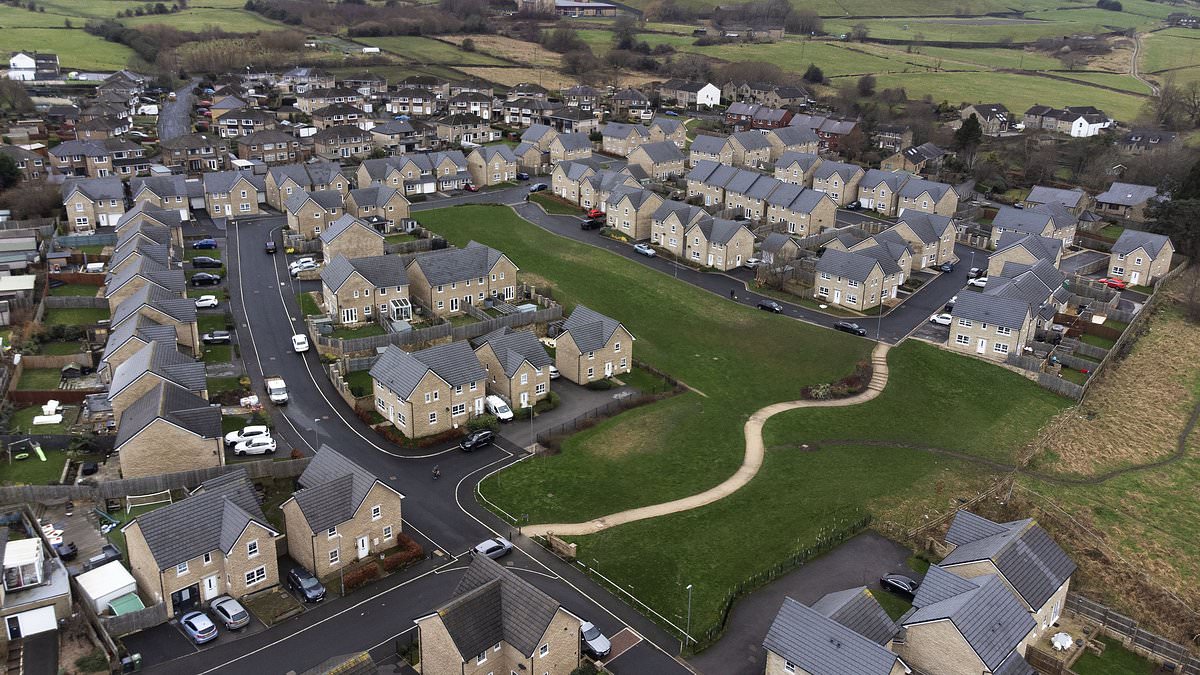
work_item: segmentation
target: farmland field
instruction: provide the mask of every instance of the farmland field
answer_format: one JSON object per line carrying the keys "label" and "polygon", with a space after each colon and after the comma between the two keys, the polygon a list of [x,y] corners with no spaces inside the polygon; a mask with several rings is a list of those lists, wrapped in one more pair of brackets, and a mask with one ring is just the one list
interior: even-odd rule
{"label": "farmland field", "polygon": [[13,51],[30,50],[50,51],[59,54],[60,64],[64,70],[117,70],[125,67],[128,60],[134,54],[132,50],[120,44],[109,42],[85,32],[81,29],[48,28],[3,29],[4,49]]}
{"label": "farmland field", "polygon": [[1140,63],[1142,71],[1152,73],[1164,70],[1200,65],[1200,33],[1187,29],[1176,28],[1150,34],[1144,38],[1144,49],[1141,55]]}
{"label": "farmland field", "polygon": [[1061,72],[1057,75],[1075,80],[1102,85],[1136,93],[1149,95],[1151,93],[1149,87],[1127,74],[1092,72],[1080,72]]}
{"label": "farmland field", "polygon": [[409,36],[363,38],[361,41],[365,44],[376,46],[409,62],[426,64],[469,65],[501,65],[505,62],[482,53],[474,52],[465,52],[452,45],[430,38]]}
{"label": "farmland field", "polygon": [[279,30],[286,28],[281,24],[273,22],[256,13],[238,9],[216,8],[197,8],[193,7],[186,11],[172,14],[137,17],[123,19],[123,23],[134,27],[153,24],[162,24],[186,31],[196,31],[216,25],[226,31],[239,32],[249,32]]}

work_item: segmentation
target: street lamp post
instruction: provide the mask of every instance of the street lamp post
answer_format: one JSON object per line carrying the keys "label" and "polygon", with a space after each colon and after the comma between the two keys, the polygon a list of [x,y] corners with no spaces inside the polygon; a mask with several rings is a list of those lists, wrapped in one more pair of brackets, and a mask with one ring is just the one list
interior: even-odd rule
{"label": "street lamp post", "polygon": [[691,614],[692,604],[692,597],[693,585],[689,583],[686,588],[688,592],[688,601],[685,638],[685,645],[690,644],[691,640],[690,631]]}
{"label": "street lamp post", "polygon": [[322,421],[318,418],[314,418],[313,422],[314,440],[313,450],[316,452],[320,445],[319,438],[319,431],[318,424]]}

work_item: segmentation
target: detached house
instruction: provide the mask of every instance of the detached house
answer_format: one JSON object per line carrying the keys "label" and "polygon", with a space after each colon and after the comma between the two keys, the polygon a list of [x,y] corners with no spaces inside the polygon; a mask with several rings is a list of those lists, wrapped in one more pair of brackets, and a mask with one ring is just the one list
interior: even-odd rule
{"label": "detached house", "polygon": [[557,131],[544,124],[532,124],[523,132],[520,138],[522,143],[528,143],[543,151],[548,151],[550,148],[550,143],[559,135]]}
{"label": "detached house", "polygon": [[119,455],[121,474],[126,479],[221,466],[225,463],[220,408],[172,382],[162,381],[156,383],[145,393],[131,403],[121,414],[114,448]]}
{"label": "detached house", "polygon": [[611,190],[604,206],[607,226],[616,229],[636,241],[644,240],[651,237],[651,227],[654,213],[661,207],[664,201],[660,196],[650,190],[625,186],[621,186]]}
{"label": "detached house", "polygon": [[975,104],[966,106],[960,110],[960,119],[966,120],[974,115],[977,119],[985,135],[998,135],[1008,131],[1013,121],[1013,116],[1003,104]]}
{"label": "detached house", "polygon": [[360,108],[346,103],[335,103],[311,112],[311,117],[314,126],[319,129],[325,129],[336,126],[345,125],[361,128],[365,125],[371,124],[369,115]]}
{"label": "detached house", "polygon": [[131,571],[146,599],[165,604],[168,617],[179,615],[221,595],[229,595],[235,599],[278,584],[276,540],[280,533],[274,530],[262,513],[255,491],[244,470],[238,470],[203,483],[187,498],[144,514],[122,527]]}
{"label": "detached house", "polygon": [[913,265],[921,269],[934,267],[955,260],[954,248],[956,231],[952,219],[946,216],[916,212],[906,212],[895,225],[887,230],[894,233],[910,247],[913,253]]}
{"label": "detached house", "polygon": [[739,267],[754,254],[754,235],[745,222],[718,218],[702,217],[683,231],[680,244],[672,245],[673,239],[669,237],[660,244],[675,256],[703,266],[718,270],[725,271]]}
{"label": "detached house", "polygon": [[475,186],[491,186],[515,180],[517,171],[517,158],[506,144],[476,148],[466,157],[468,171]]}
{"label": "detached house", "polygon": [[891,649],[899,629],[865,586],[827,594],[810,607],[786,596],[762,644],[767,653],[765,675],[907,675],[913,671]]}
{"label": "detached house", "polygon": [[813,175],[815,170],[822,162],[821,158],[813,152],[804,152],[786,151],[775,160],[774,177],[782,181],[796,184],[802,186],[811,188],[813,183]]}
{"label": "detached house", "polygon": [[857,200],[862,208],[875,211],[886,216],[896,216],[900,195],[900,190],[911,177],[911,174],[873,169],[868,169],[858,184]]}
{"label": "detached house", "polygon": [[473,241],[461,249],[451,249],[418,255],[406,266],[412,299],[438,317],[456,316],[464,312],[464,306],[470,304],[482,305],[487,298],[510,300],[516,298],[516,279],[518,268],[504,253]]}
{"label": "detached house", "polygon": [[240,216],[259,215],[260,194],[263,188],[263,178],[235,171],[205,173],[203,177],[204,201],[209,214],[214,218],[225,217],[235,218]]}
{"label": "detached house", "polygon": [[170,175],[145,178],[134,178],[130,180],[130,190],[134,205],[144,202],[161,210],[173,210],[178,212],[180,221],[189,221],[191,217],[188,188],[184,176],[180,175]]}
{"label": "detached house", "polygon": [[327,311],[334,322],[348,326],[354,326],[383,319],[398,320],[412,320],[412,311],[408,293],[408,280],[403,257],[384,255],[350,259],[339,255],[331,258],[321,271],[323,299]]}
{"label": "detached house", "polygon": [[698,134],[689,148],[689,164],[693,167],[703,161],[709,161],[720,164],[733,165],[733,148],[727,144],[727,137],[703,134]]}
{"label": "detached house", "polygon": [[1054,204],[1067,209],[1077,216],[1090,207],[1092,197],[1081,188],[1067,189],[1055,188],[1038,185],[1033,187],[1024,201],[1026,206],[1032,206]]}
{"label": "detached house", "polygon": [[353,562],[384,552],[396,545],[396,535],[402,530],[402,494],[362,467],[327,445],[322,445],[297,481],[300,486],[280,507],[284,517],[289,555],[319,578],[326,578]]}
{"label": "detached house", "polygon": [[50,174],[50,165],[47,159],[39,154],[19,146],[0,143],[0,155],[8,156],[14,161],[23,181],[37,180]]}
{"label": "detached house", "polygon": [[588,177],[595,174],[595,170],[589,165],[582,162],[566,161],[556,164],[551,174],[551,190],[556,196],[573,203],[578,204],[580,200],[580,187],[583,180]]}
{"label": "detached house", "polygon": [[665,181],[672,177],[682,175],[686,172],[684,155],[673,141],[664,141],[645,143],[633,150],[628,156],[629,164],[641,167],[646,174],[658,181]]}
{"label": "detached house", "polygon": [[298,233],[306,240],[316,239],[334,221],[343,216],[343,194],[335,190],[322,190],[309,193],[300,190],[285,200],[285,210],[288,228]]}
{"label": "detached house", "polygon": [[634,187],[640,187],[640,182],[633,177],[628,167],[615,171],[605,169],[583,178],[579,184],[579,205],[584,208],[599,207],[603,209],[609,198],[611,191],[621,186]]}
{"label": "detached house", "polygon": [[262,162],[269,165],[277,165],[307,161],[311,156],[311,147],[290,134],[272,129],[268,129],[237,138],[236,144],[238,159]]}
{"label": "detached house", "polygon": [[649,126],[650,140],[654,142],[669,141],[675,144],[681,151],[685,147],[687,138],[685,126],[680,120],[668,117],[654,117]]}
{"label": "detached house", "polygon": [[703,208],[674,200],[664,200],[662,204],[652,213],[650,242],[671,250],[681,250],[680,239],[684,231],[702,219],[711,217]]}
{"label": "detached house", "polygon": [[770,164],[773,146],[762,133],[755,131],[744,131],[731,134],[726,141],[726,145],[732,150],[732,165],[750,168],[765,168]]}
{"label": "detached house", "polygon": [[376,410],[408,438],[417,438],[447,432],[484,413],[484,403],[487,374],[467,341],[457,341],[410,353],[390,345],[371,369]]}
{"label": "detached house", "polygon": [[363,130],[357,126],[343,124],[328,127],[316,133],[312,138],[313,142],[314,154],[325,159],[335,160],[345,158],[364,158],[374,150],[374,142],[371,133]]}
{"label": "detached house", "polygon": [[1135,222],[1145,222],[1148,218],[1148,208],[1164,197],[1159,197],[1157,187],[1115,182],[1106,191],[1096,196],[1095,201],[1095,209],[1098,215],[1105,217],[1113,217],[1131,220]]}
{"label": "detached house", "polygon": [[770,161],[777,164],[786,153],[816,153],[820,146],[820,139],[812,129],[791,126],[769,130],[764,137],[770,145]]}
{"label": "detached house", "polygon": [[580,619],[566,610],[555,600],[507,568],[484,556],[474,556],[454,592],[452,599],[432,613],[415,619],[420,635],[420,661],[424,675],[451,675],[497,673],[527,673],[541,675],[568,675],[579,667],[581,646]]}
{"label": "detached house", "polygon": [[341,168],[338,164],[330,162],[307,162],[270,167],[264,181],[267,204],[279,211],[285,210],[288,199],[299,192],[313,192],[325,190],[335,190],[343,194],[347,193],[351,187],[350,180],[341,174]]}
{"label": "detached house", "polygon": [[555,364],[535,334],[531,331],[515,330],[506,327],[485,335],[474,342],[476,355],[487,373],[487,392],[499,396],[515,409],[531,407],[549,395],[550,379],[549,369]]}
{"label": "detached house", "polygon": [[98,227],[115,227],[119,219],[125,212],[125,185],[119,177],[69,179],[63,183],[63,203],[67,218],[75,231],[90,231]]}
{"label": "detached house", "polygon": [[392,231],[400,222],[410,217],[410,202],[398,189],[376,185],[352,190],[347,193],[343,204],[344,212],[367,222],[384,231]]}
{"label": "detached house", "polygon": [[865,173],[863,169],[857,165],[831,161],[822,161],[813,171],[812,189],[827,194],[840,207],[844,206],[858,198],[858,186]]}
{"label": "detached house", "polygon": [[[592,157],[593,148],[591,141],[586,134],[578,133],[558,134],[550,142],[548,147],[549,159],[550,164],[557,164],[561,162],[585,159]],[[521,155],[525,153],[517,152],[518,164],[522,167],[531,167],[540,168],[541,159],[540,152],[535,163],[527,159],[522,162]]]}
{"label": "detached house", "polygon": [[917,211],[951,217],[957,212],[959,197],[954,188],[948,184],[916,178],[912,178],[902,185],[899,192],[898,213],[902,215],[909,211]]}
{"label": "detached house", "polygon": [[1173,245],[1169,238],[1163,235],[1128,229],[1125,229],[1111,248],[1108,273],[1109,278],[1118,278],[1132,285],[1150,286],[1160,279],[1170,270],[1174,249]]}
{"label": "detached house", "polygon": [[562,376],[576,384],[585,385],[590,382],[629,372],[633,364],[632,351],[634,337],[621,323],[581,305],[577,305],[563,325],[563,331],[556,339],[556,365]]}
{"label": "detached house", "polygon": [[624,157],[628,156],[632,151],[642,144],[650,141],[650,134],[647,127],[637,124],[628,124],[613,122],[609,122],[602,128],[602,151],[608,154]]}
{"label": "detached house", "polygon": [[1005,361],[1009,354],[1018,354],[1035,336],[1037,331],[1049,329],[1056,314],[1065,308],[1069,293],[1062,286],[1065,276],[1048,260],[1041,260],[1031,266],[1013,262],[1006,264],[1000,277],[989,276],[985,290],[980,293],[962,293],[953,308],[951,329],[947,345],[953,350],[996,361]]}
{"label": "detached house", "polygon": [[831,303],[862,311],[878,306],[885,300],[895,297],[902,273],[900,266],[888,256],[875,256],[862,252],[843,251],[833,248],[826,248],[816,264],[815,296]]}
{"label": "detached house", "polygon": [[1070,246],[1073,242],[1077,226],[1077,217],[1066,208],[1053,204],[1044,204],[1025,209],[1018,209],[1006,206],[1000,208],[993,220],[991,237],[993,245],[999,245],[999,240],[1005,233],[1016,233],[1024,235],[1035,235],[1054,238],[1062,240],[1065,246]]}
{"label": "detached house", "polygon": [[987,269],[989,277],[1002,275],[1006,265],[1013,264],[1031,266],[1042,260],[1046,260],[1056,267],[1060,264],[1064,247],[1061,239],[1017,232],[1007,232],[1000,237],[995,250],[989,257]]}
{"label": "detached house", "polygon": [[186,173],[194,175],[210,171],[219,171],[225,167],[226,141],[216,136],[200,133],[194,133],[160,141],[160,148],[162,152],[162,163],[170,167],[181,167]]}
{"label": "detached house", "polygon": [[333,221],[319,236],[323,258],[328,261],[339,255],[351,258],[385,255],[385,237],[377,230],[356,217],[346,214]]}
{"label": "detached house", "polygon": [[919,146],[909,146],[882,160],[881,169],[892,171],[904,171],[912,173],[923,173],[928,170],[933,171],[941,167],[944,159],[948,153],[932,143],[927,142]]}

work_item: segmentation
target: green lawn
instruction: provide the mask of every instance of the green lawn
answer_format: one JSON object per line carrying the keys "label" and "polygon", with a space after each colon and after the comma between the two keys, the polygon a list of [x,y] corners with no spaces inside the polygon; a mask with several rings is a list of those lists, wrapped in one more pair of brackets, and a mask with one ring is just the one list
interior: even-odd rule
{"label": "green lawn", "polygon": [[530,201],[539,204],[546,212],[551,214],[572,215],[580,215],[581,211],[579,207],[553,195],[540,192],[530,195]]}
{"label": "green lawn", "polygon": [[1106,645],[1103,655],[1098,656],[1088,650],[1078,659],[1072,669],[1077,675],[1149,675],[1158,671],[1154,664],[1126,648],[1117,641],[1108,637],[1100,636],[1095,638]]}
{"label": "green lawn", "polygon": [[361,391],[363,396],[372,393],[373,389],[373,380],[369,374],[369,370],[361,370],[359,371],[353,371],[345,374],[344,378],[353,391]]}
{"label": "green lawn", "polygon": [[1075,71],[1077,72],[1062,72],[1057,74],[1071,79],[1119,89],[1139,94],[1150,95],[1150,88],[1140,81],[1127,74],[1100,72]]}
{"label": "green lawn", "polygon": [[67,460],[66,452],[45,450],[46,461],[40,461],[35,453],[29,451],[29,458],[22,460],[9,462],[5,459],[0,459],[0,485],[13,485],[17,484],[42,485],[57,483],[60,479]]}
{"label": "green lawn", "polygon": [[24,368],[20,379],[16,388],[19,390],[53,390],[58,388],[61,380],[61,373],[59,369],[55,368]]}
{"label": "green lawn", "polygon": [[666,380],[643,368],[635,366],[629,373],[618,376],[627,385],[633,387],[646,394],[652,394],[671,390],[671,386]]}
{"label": "green lawn", "polygon": [[207,257],[222,260],[222,252],[218,249],[197,249],[187,248],[185,251],[185,260],[191,260],[196,257]]}
{"label": "green lawn", "polygon": [[385,330],[380,324],[372,323],[355,328],[340,327],[335,329],[331,334],[331,337],[342,338],[355,338],[368,337],[386,334]]}
{"label": "green lawn", "polygon": [[197,6],[184,11],[171,14],[128,18],[123,20],[124,24],[136,27],[153,24],[161,24],[185,31],[198,31],[215,26],[233,32],[246,33],[279,30],[287,28],[281,24],[273,22],[259,14],[241,9],[202,7]]}
{"label": "green lawn", "polygon": [[299,295],[299,304],[302,312],[305,316],[321,314],[320,307],[310,293],[304,292]]}
{"label": "green lawn", "polygon": [[24,433],[55,434],[65,434],[77,416],[79,410],[74,406],[64,406],[63,417],[63,422],[55,425],[33,425],[33,418],[42,414],[41,406],[34,405],[13,412],[9,422],[9,429],[15,433],[19,430]]}
{"label": "green lawn", "polygon": [[203,361],[206,363],[228,363],[232,362],[232,345],[204,345]]}
{"label": "green lawn", "polygon": [[1144,41],[1144,48],[1140,54],[1140,65],[1143,72],[1150,72],[1200,65],[1200,40],[1193,30],[1182,28],[1173,28],[1167,30],[1156,32],[1146,37]]}
{"label": "green lawn", "polygon": [[226,330],[226,315],[223,313],[207,314],[197,314],[197,324],[198,332],[202,334],[218,330]]}
{"label": "green lawn", "polygon": [[483,53],[462,51],[453,45],[429,38],[416,36],[360,37],[362,43],[378,47],[410,62],[422,64],[445,64],[455,66],[484,65],[506,65],[506,62]]}
{"label": "green lawn", "polygon": [[395,244],[418,240],[417,237],[406,233],[397,233],[395,234],[387,235],[384,241],[388,244]]}
{"label": "green lawn", "polygon": [[99,37],[91,35],[82,30],[82,21],[76,20],[74,29],[62,28],[65,17],[59,17],[58,28],[3,28],[5,51],[39,50],[58,53],[63,72],[71,69],[90,70],[117,70],[125,67],[135,52],[121,44],[106,41]]}
{"label": "green lawn", "polygon": [[83,343],[77,342],[66,342],[58,341],[54,342],[42,343],[39,348],[39,353],[46,355],[72,355],[81,353],[84,349]]}
{"label": "green lawn", "polygon": [[1111,349],[1115,344],[1114,340],[1096,335],[1086,334],[1080,337],[1081,342],[1106,349]]}
{"label": "green lawn", "polygon": [[239,378],[235,376],[227,377],[207,377],[208,391],[210,398],[214,398],[219,394],[229,391],[240,391],[244,389],[239,383]]}
{"label": "green lawn", "polygon": [[897,620],[912,607],[911,603],[897,595],[884,591],[871,591],[872,596],[874,597],[893,620]]}
{"label": "green lawn", "polygon": [[44,325],[64,325],[91,326],[110,318],[109,311],[103,308],[55,308],[45,310],[43,321]]}
{"label": "green lawn", "polygon": [[100,290],[99,286],[83,284],[66,284],[66,285],[51,289],[49,293],[53,296],[68,296],[95,297]]}

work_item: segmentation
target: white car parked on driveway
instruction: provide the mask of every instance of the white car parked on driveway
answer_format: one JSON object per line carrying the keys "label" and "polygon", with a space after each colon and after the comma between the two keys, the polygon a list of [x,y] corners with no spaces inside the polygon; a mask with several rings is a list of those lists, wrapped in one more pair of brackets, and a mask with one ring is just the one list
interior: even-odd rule
{"label": "white car parked on driveway", "polygon": [[215,308],[219,306],[219,299],[214,295],[203,295],[195,300],[195,307],[199,309],[204,308]]}
{"label": "white car parked on driveway", "polygon": [[260,436],[243,441],[237,444],[234,448],[234,454],[239,456],[261,454],[272,454],[276,451],[277,445],[275,439],[269,436]]}
{"label": "white car parked on driveway", "polygon": [[942,326],[950,326],[952,322],[952,315],[947,313],[934,314],[930,319],[931,323]]}
{"label": "white car parked on driveway", "polygon": [[264,425],[249,425],[240,430],[230,432],[223,437],[226,447],[232,447],[238,444],[255,438],[270,437],[270,429]]}

